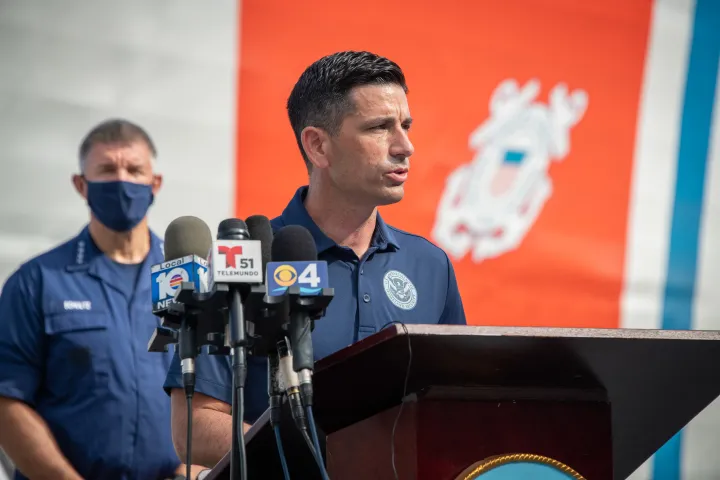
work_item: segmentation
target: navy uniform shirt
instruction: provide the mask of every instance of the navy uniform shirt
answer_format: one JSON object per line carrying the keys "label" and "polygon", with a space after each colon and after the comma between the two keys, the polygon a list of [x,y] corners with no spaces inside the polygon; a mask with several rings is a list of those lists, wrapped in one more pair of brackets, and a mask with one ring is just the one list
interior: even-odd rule
{"label": "navy uniform shirt", "polygon": [[[404,232],[386,224],[379,215],[370,248],[360,260],[350,248],[338,245],[323,233],[310,217],[303,204],[308,187],[301,187],[281,215],[271,221],[274,232],[287,225],[300,225],[308,229],[314,237],[318,252],[318,259],[328,263],[329,282],[336,292],[323,318],[316,321],[312,336],[314,355],[316,361],[377,332],[390,322],[397,321],[407,324],[466,324],[465,316],[452,265],[444,251],[419,236]],[[229,357],[201,355],[196,360],[196,391],[231,404],[232,398],[232,377]],[[248,361],[248,375],[245,393],[245,421],[254,422],[268,406],[267,383],[267,364],[265,359],[249,356]],[[175,355],[165,383],[166,392],[173,388],[182,388],[182,378],[179,360]]]}
{"label": "navy uniform shirt", "polygon": [[[151,313],[150,266],[163,261],[162,241],[152,234],[150,253],[142,264],[134,267],[115,263],[97,249],[86,227],[78,237],[22,265],[5,283],[0,300],[0,395],[26,402],[44,418],[64,454],[82,477],[89,479],[159,479],[171,477],[180,462],[172,446],[169,399],[160,388],[172,359],[171,353],[149,353],[146,346],[160,320]],[[18,473],[15,478],[26,478]]]}

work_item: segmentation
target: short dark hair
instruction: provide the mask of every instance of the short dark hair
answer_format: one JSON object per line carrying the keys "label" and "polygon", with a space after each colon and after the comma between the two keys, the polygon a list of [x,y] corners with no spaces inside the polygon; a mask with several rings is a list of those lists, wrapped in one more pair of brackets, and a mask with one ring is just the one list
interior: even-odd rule
{"label": "short dark hair", "polygon": [[315,126],[323,129],[334,135],[339,131],[344,117],[353,110],[354,106],[348,97],[351,90],[355,87],[372,84],[396,84],[402,87],[404,91],[408,92],[404,74],[399,66],[391,60],[367,51],[342,51],[323,57],[311,64],[302,74],[296,83],[287,101],[287,108],[290,122],[298,145],[308,168],[310,163],[301,143],[301,131],[308,126]]}
{"label": "short dark hair", "polygon": [[97,125],[85,136],[80,145],[79,150],[79,157],[81,174],[84,172],[84,167],[87,156],[94,145],[98,144],[127,143],[137,141],[141,141],[145,143],[149,149],[153,157],[157,156],[156,148],[152,140],[146,131],[138,125],[125,119],[113,118],[104,121]]}

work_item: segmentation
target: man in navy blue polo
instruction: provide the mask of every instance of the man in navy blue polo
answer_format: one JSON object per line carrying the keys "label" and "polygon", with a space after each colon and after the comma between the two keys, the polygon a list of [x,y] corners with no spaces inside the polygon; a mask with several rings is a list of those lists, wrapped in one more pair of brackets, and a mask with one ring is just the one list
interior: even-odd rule
{"label": "man in navy blue polo", "polygon": [[[319,259],[328,262],[330,284],[335,290],[335,296],[323,318],[316,322],[312,338],[316,361],[372,334],[395,320],[406,323],[465,324],[465,317],[452,265],[444,252],[423,238],[387,225],[378,214],[377,207],[398,202],[402,199],[414,148],[407,135],[412,122],[406,96],[407,88],[402,70],[388,59],[366,52],[342,52],[319,59],[303,73],[292,91],[287,106],[291,124],[309,173],[309,186],[300,188],[281,215],[271,222],[275,231],[287,225],[302,225],[314,236]],[[230,406],[232,400],[230,360],[226,357],[202,356],[196,360],[196,392],[194,400],[193,463],[213,466],[231,447],[231,427]],[[245,394],[245,421],[250,424],[268,407],[266,362],[251,356]],[[186,413],[179,359],[175,356],[164,387],[172,394],[173,430],[176,445],[185,445]]]}
{"label": "man in navy blue polo", "polygon": [[147,212],[163,181],[154,169],[155,146],[143,128],[124,120],[110,120],[95,127],[80,145],[80,173],[73,176],[73,184],[90,208],[90,223],[73,239],[27,262],[8,278],[0,295],[0,444],[16,465],[16,478],[138,480],[171,478],[183,470],[172,443],[170,428],[170,402],[160,388],[171,360],[170,354],[149,353],[146,346],[159,321],[150,311],[150,265],[163,261],[162,241],[148,228]]}

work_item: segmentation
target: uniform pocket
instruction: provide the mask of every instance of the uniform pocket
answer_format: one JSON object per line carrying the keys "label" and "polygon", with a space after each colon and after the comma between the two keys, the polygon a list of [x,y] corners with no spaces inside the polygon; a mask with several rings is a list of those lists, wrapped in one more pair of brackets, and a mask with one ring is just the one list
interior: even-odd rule
{"label": "uniform pocket", "polygon": [[109,357],[110,341],[106,315],[96,311],[74,311],[47,315],[45,319],[45,331],[48,340],[46,362],[46,386],[51,396],[59,398],[82,397],[87,398],[91,390],[107,387],[110,366]]}

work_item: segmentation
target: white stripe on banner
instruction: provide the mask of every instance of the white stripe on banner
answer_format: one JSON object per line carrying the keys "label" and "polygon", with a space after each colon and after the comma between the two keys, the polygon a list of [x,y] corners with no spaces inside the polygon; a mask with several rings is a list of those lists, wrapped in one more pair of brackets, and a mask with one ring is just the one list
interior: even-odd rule
{"label": "white stripe on banner", "polygon": [[[653,9],[638,120],[629,216],[625,270],[625,283],[622,297],[620,326],[624,328],[659,328],[661,320],[674,189],[683,97],[694,8],[694,0],[671,1],[657,0]],[[650,478],[649,462],[645,462],[630,478],[634,480],[646,480]]]}
{"label": "white stripe on banner", "polygon": [[[720,330],[720,297],[718,289],[720,282],[720,199],[720,68],[717,82],[705,186],[705,195],[700,235],[699,260],[694,311],[694,328],[701,330]],[[717,437],[720,430],[720,399],[718,399],[693,420],[685,429],[685,444],[682,461],[683,478],[690,480],[718,478],[720,470],[720,457],[717,453]]]}
{"label": "white stripe on banner", "polygon": [[685,6],[679,9],[677,4],[658,0],[653,10],[638,121],[630,204],[625,269],[625,284],[621,302],[621,328],[659,328],[665,280],[673,193],[674,189],[681,113],[693,12],[693,0],[684,0]]}

